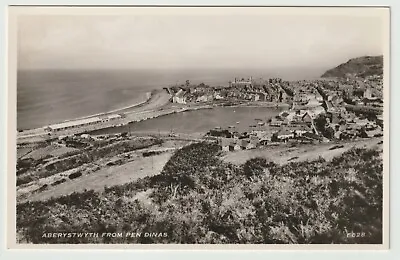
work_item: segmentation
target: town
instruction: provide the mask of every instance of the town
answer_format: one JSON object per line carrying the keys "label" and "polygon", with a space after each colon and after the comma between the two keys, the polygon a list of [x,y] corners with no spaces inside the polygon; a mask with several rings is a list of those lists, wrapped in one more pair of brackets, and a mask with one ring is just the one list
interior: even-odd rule
{"label": "town", "polygon": [[267,120],[261,119],[255,119],[254,125],[249,125],[247,132],[237,132],[234,124],[226,129],[217,126],[206,134],[207,137],[214,137],[220,145],[223,151],[231,151],[243,149],[251,149],[267,145],[277,145],[288,142],[309,143],[329,142],[335,140],[348,140],[358,138],[378,137],[383,135],[383,100],[382,93],[383,85],[382,76],[373,75],[364,79],[324,79],[309,81],[302,81],[290,82],[277,78],[267,80],[241,79],[236,78],[225,87],[210,87],[202,83],[194,86],[187,81],[185,85],[171,87],[168,91],[173,93],[172,102],[186,105],[202,103],[228,105],[258,105],[285,104],[289,107],[277,116]]}

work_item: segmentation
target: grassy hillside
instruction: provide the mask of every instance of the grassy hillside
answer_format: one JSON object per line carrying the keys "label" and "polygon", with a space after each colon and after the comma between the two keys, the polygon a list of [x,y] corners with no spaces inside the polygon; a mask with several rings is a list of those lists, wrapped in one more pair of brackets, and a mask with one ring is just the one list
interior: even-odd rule
{"label": "grassy hillside", "polygon": [[[352,149],[328,162],[321,158],[311,161],[298,162],[280,166],[263,158],[254,158],[238,166],[224,162],[220,158],[220,151],[218,145],[203,143],[188,145],[177,151],[165,166],[161,174],[124,185],[107,188],[102,192],[87,191],[40,202],[29,202],[17,205],[17,232],[22,242],[35,243],[244,243],[312,244],[329,243],[382,243],[382,160],[380,150]],[[46,238],[42,234],[54,232],[99,232],[99,237],[68,237]],[[155,236],[126,236],[127,232],[156,232],[163,235]],[[124,236],[113,238],[101,235],[108,232],[121,232]],[[365,235],[361,237],[349,237],[347,232],[358,232]]]}
{"label": "grassy hillside", "polygon": [[345,78],[349,76],[365,78],[365,77],[375,75],[383,75],[383,56],[364,56],[360,57],[351,59],[345,63],[341,64],[338,66],[325,72],[321,77],[332,77]]}

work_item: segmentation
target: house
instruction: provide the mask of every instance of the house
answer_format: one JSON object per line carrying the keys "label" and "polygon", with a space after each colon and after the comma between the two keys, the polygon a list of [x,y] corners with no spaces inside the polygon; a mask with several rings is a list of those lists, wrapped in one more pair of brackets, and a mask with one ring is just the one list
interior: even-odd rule
{"label": "house", "polygon": [[249,139],[242,139],[240,142],[241,149],[244,150],[255,148],[255,146],[251,143]]}
{"label": "house", "polygon": [[307,103],[305,105],[309,107],[315,107],[320,105],[320,101],[319,101],[315,98],[311,98],[313,99],[309,99]]}
{"label": "house", "polygon": [[216,100],[220,100],[225,99],[218,93],[216,93],[214,97]]}
{"label": "house", "polygon": [[259,138],[265,135],[266,133],[266,131],[264,130],[252,130],[250,134],[251,135]]}
{"label": "house", "polygon": [[60,141],[65,139],[69,136],[65,135],[60,135],[59,137],[58,135],[58,140],[60,140]]}
{"label": "house", "polygon": [[305,125],[297,125],[292,128],[292,132],[293,131],[295,137],[299,137],[308,132],[312,132],[311,128]]}
{"label": "house", "polygon": [[286,142],[288,139],[293,138],[294,138],[294,133],[285,129],[283,129],[273,134],[273,138],[272,136],[273,141],[275,140],[282,141]]}
{"label": "house", "polygon": [[312,124],[313,120],[312,117],[308,111],[305,113],[304,114],[301,119],[303,120],[301,121],[307,124]]}
{"label": "house", "polygon": [[335,124],[339,123],[340,119],[340,113],[332,112],[327,112],[327,118],[329,118],[329,121],[334,124]]}
{"label": "house", "polygon": [[231,142],[232,142],[230,138],[222,138],[220,141],[220,146],[221,144],[222,151],[229,151],[229,147]]}
{"label": "house", "polygon": [[184,95],[187,93],[182,89],[180,89],[173,97],[172,102],[175,103],[182,104],[186,104],[186,99]]}
{"label": "house", "polygon": [[256,94],[253,94],[251,99],[252,101],[256,101],[260,100],[260,95]]}
{"label": "house", "polygon": [[80,138],[87,139],[91,137],[89,134],[83,134],[79,136],[82,137]]}
{"label": "house", "polygon": [[251,148],[250,149],[252,148],[256,148],[258,146],[259,142],[259,138],[256,136],[251,136],[250,139],[250,143],[249,143]]}
{"label": "house", "polygon": [[291,112],[285,111],[281,112],[279,115],[283,120],[287,119],[288,121],[292,121],[296,115],[296,112],[292,111]]}
{"label": "house", "polygon": [[357,137],[358,133],[359,132],[355,129],[347,129],[341,133],[341,139],[351,139]]}
{"label": "house", "polygon": [[370,88],[366,88],[364,91],[363,96],[364,98],[369,99],[372,97],[372,93]]}
{"label": "house", "polygon": [[375,128],[377,129],[367,130],[362,131],[361,135],[362,137],[366,137],[368,138],[382,136],[383,134],[382,130],[379,128]]}
{"label": "house", "polygon": [[241,147],[239,143],[235,141],[231,141],[229,145],[229,151],[236,151],[241,149]]}
{"label": "house", "polygon": [[366,119],[363,119],[355,118],[354,122],[358,125],[363,126],[365,126],[369,124],[369,120],[365,118]]}
{"label": "house", "polygon": [[206,95],[201,95],[203,96],[199,96],[196,100],[196,102],[207,102],[208,99]]}
{"label": "house", "polygon": [[334,134],[334,138],[338,139],[342,139],[341,138],[342,131],[338,130],[340,131],[336,131]]}
{"label": "house", "polygon": [[258,143],[262,145],[267,145],[267,143],[269,143],[271,141],[272,137],[273,134],[269,133],[265,134],[264,136],[260,137]]}

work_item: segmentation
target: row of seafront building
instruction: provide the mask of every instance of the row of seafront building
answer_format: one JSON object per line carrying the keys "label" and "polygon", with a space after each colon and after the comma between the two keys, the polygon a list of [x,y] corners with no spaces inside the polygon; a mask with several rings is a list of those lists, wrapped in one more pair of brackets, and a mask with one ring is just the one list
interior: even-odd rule
{"label": "row of seafront building", "polygon": [[82,119],[74,120],[67,121],[55,124],[49,125],[45,128],[46,131],[51,132],[55,132],[76,128],[86,126],[95,125],[95,124],[108,122],[114,120],[123,118],[125,116],[122,114],[111,114],[113,115],[101,116],[91,117]]}

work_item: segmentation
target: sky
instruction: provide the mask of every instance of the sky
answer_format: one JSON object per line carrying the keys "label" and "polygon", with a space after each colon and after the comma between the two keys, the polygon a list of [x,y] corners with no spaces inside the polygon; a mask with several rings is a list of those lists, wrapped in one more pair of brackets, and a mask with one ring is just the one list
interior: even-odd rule
{"label": "sky", "polygon": [[266,11],[248,12],[229,9],[225,12],[220,11],[192,10],[179,9],[172,12],[163,10],[126,13],[119,15],[115,13],[107,14],[97,13],[61,14],[19,15],[17,25],[18,69],[152,69],[247,68],[268,69],[272,68],[321,67],[330,68],[355,57],[367,55],[383,55],[383,32],[384,20],[383,16],[370,10],[365,12],[361,9],[343,13],[337,12],[316,12],[308,13],[303,11],[295,12],[276,12]]}

